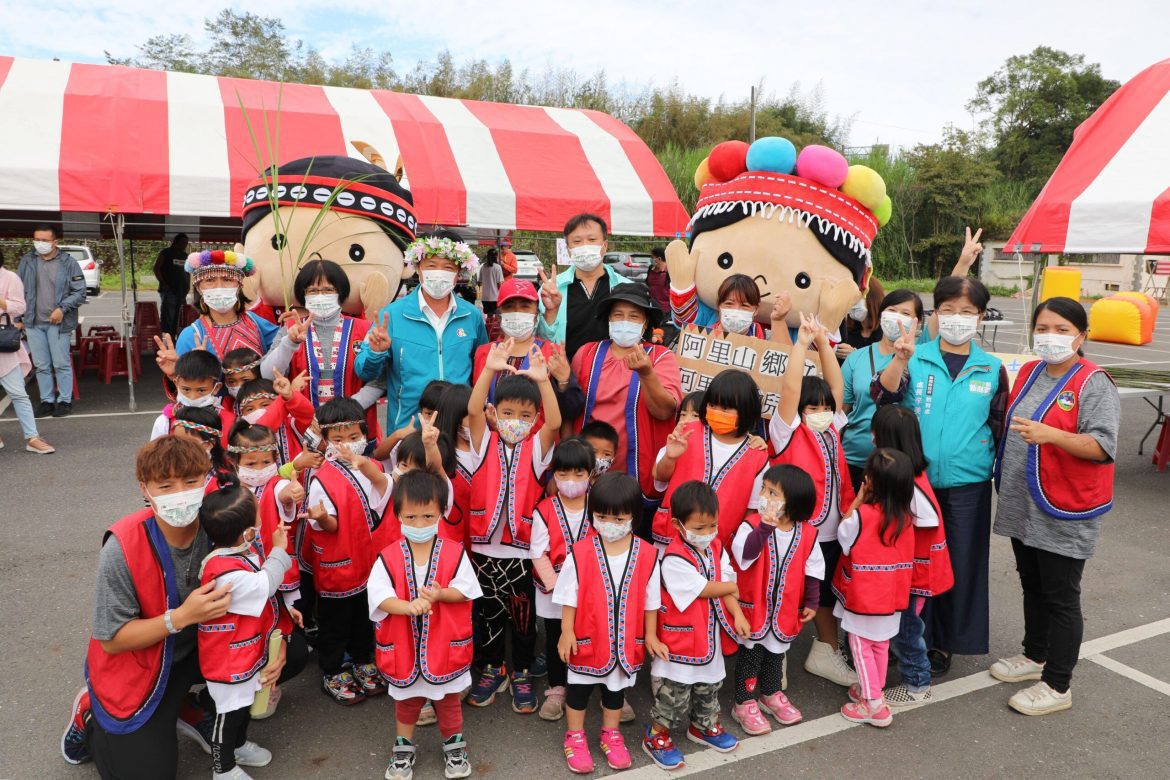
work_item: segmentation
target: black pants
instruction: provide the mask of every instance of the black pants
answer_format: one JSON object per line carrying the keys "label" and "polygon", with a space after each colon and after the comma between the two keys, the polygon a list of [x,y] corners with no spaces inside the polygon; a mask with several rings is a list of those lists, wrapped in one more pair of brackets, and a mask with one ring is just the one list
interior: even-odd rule
{"label": "black pants", "polygon": [[349,653],[351,661],[356,665],[370,662],[373,656],[374,642],[373,625],[369,618],[367,594],[363,591],[357,594],[343,598],[320,598],[318,602],[318,617],[319,633],[316,647],[320,668],[325,675],[334,675],[341,672],[345,653]]}
{"label": "black pants", "polygon": [[761,696],[770,696],[781,691],[784,653],[777,654],[770,652],[761,643],[752,648],[741,647],[737,654],[735,677],[735,700],[738,705]]}
{"label": "black pants", "polygon": [[249,707],[243,707],[227,713],[217,714],[215,719],[212,737],[212,761],[213,771],[217,773],[227,773],[235,767],[234,751],[247,741],[247,729],[251,719]]}
{"label": "black pants", "polygon": [[864,464],[858,465],[848,464],[848,470],[852,486],[855,493],[859,492],[864,479]]}
{"label": "black pants", "polygon": [[87,745],[100,776],[105,780],[151,780],[175,777],[177,772],[178,742],[176,724],[181,706],[190,687],[202,679],[199,669],[197,655],[193,653],[172,667],[163,698],[149,721],[136,731],[128,734],[112,734],[104,730],[95,717],[90,717],[86,724]]}
{"label": "black pants", "polygon": [[1029,546],[1013,538],[1012,545],[1023,591],[1025,630],[1023,645],[1024,654],[1031,660],[1045,664],[1042,680],[1061,694],[1069,689],[1073,669],[1077,662],[1083,635],[1083,622],[1080,599],[1084,560],[1071,558]]}
{"label": "black pants", "polygon": [[185,300],[185,296],[174,293],[165,292],[160,295],[161,302],[160,311],[160,327],[163,333],[167,333],[176,339],[180,330],[179,326],[180,314]]}
{"label": "black pants", "polygon": [[478,600],[481,644],[475,647],[479,665],[497,667],[505,663],[508,637],[511,639],[511,673],[530,670],[534,659],[537,632],[535,622],[535,589],[530,560],[496,558],[473,553],[472,562],[484,595]]}
{"label": "black pants", "polygon": [[562,621],[559,619],[545,618],[544,622],[546,637],[547,683],[550,688],[567,685],[567,665],[561,660],[557,648],[562,632]]}
{"label": "black pants", "polygon": [[613,691],[607,688],[603,683],[585,685],[579,684],[569,684],[567,688],[566,703],[568,707],[578,711],[583,711],[587,709],[588,703],[594,689],[600,687],[602,707],[609,710],[620,710],[624,704],[624,690]]}
{"label": "black pants", "polygon": [[991,512],[991,485],[990,481],[934,490],[942,511],[955,584],[951,590],[929,599],[921,616],[926,626],[924,638],[929,648],[965,655],[985,655],[989,649],[989,559]]}

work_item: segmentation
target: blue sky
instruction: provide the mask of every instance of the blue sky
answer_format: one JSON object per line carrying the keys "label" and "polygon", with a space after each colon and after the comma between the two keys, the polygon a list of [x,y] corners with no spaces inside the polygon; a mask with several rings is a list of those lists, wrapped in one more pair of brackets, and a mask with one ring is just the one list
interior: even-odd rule
{"label": "blue sky", "polygon": [[[343,57],[353,45],[391,51],[400,73],[448,47],[457,59],[510,57],[517,68],[571,67],[586,75],[604,67],[611,84],[680,83],[685,90],[715,98],[740,99],[761,78],[766,89],[785,95],[796,82],[807,92],[819,86],[828,112],[852,118],[851,144],[882,142],[904,145],[938,140],[945,124],[970,127],[973,119],[964,108],[978,82],[1010,56],[1043,44],[1082,54],[1101,64],[1105,75],[1123,81],[1170,54],[1170,5],[1162,0],[1116,0],[1107,5],[1083,0],[951,0],[944,2],[849,0],[794,3],[790,0],[652,1],[591,0],[575,3],[547,2],[438,0],[427,3],[378,2],[362,7],[337,0],[285,0],[237,3],[236,7],[283,19],[289,32],[330,57]],[[144,0],[41,0],[0,4],[0,54],[92,62],[104,62],[103,51],[125,56],[154,33],[186,32],[200,39],[204,17],[216,15],[223,2],[173,4]]]}

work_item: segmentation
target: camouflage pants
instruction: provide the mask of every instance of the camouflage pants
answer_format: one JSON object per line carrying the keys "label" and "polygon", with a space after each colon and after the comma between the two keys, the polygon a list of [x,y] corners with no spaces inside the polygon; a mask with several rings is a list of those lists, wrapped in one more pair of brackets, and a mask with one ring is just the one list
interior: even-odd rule
{"label": "camouflage pants", "polygon": [[663,678],[662,682],[651,711],[653,721],[668,728],[693,724],[705,730],[711,730],[718,724],[720,706],[718,697],[722,682],[685,684]]}

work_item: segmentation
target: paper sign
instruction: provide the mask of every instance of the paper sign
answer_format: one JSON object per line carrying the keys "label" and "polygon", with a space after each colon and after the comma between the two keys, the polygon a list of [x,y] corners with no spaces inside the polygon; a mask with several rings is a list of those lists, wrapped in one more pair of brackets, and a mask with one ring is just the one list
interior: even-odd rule
{"label": "paper sign", "polygon": [[563,237],[556,239],[556,263],[558,269],[570,265],[570,258],[566,240]]}
{"label": "paper sign", "polygon": [[1007,373],[1009,390],[1014,384],[1017,376],[1022,367],[1027,363],[1038,359],[1033,355],[1029,355],[1013,353],[997,353],[993,352],[992,355],[1001,360]]}

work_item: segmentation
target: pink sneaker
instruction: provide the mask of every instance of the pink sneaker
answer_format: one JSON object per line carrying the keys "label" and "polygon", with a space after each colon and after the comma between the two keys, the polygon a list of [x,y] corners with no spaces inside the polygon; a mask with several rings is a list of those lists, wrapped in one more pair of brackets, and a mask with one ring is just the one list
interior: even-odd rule
{"label": "pink sneaker", "polygon": [[750,700],[741,704],[735,704],[731,711],[732,717],[748,735],[755,736],[763,735],[771,732],[772,728],[760,711],[758,704],[755,700]]}
{"label": "pink sneaker", "polygon": [[760,709],[772,715],[782,725],[793,725],[802,721],[802,713],[794,707],[784,693],[778,692],[770,696],[762,696],[759,701]]}
{"label": "pink sneaker", "polygon": [[583,731],[565,731],[564,750],[568,767],[573,773],[582,774],[592,773],[594,769],[594,763]]}
{"label": "pink sneaker", "polygon": [[632,765],[632,760],[621,733],[618,729],[610,729],[602,728],[600,736],[600,746],[606,757],[609,767],[615,770],[622,770],[627,769]]}
{"label": "pink sneaker", "polygon": [[847,703],[841,709],[841,715],[851,722],[868,724],[880,728],[888,727],[892,722],[892,715],[888,707],[883,701],[879,708],[873,709],[869,703],[863,701]]}
{"label": "pink sneaker", "polygon": [[855,683],[848,687],[848,696],[851,702],[858,703],[864,701],[859,684]]}

